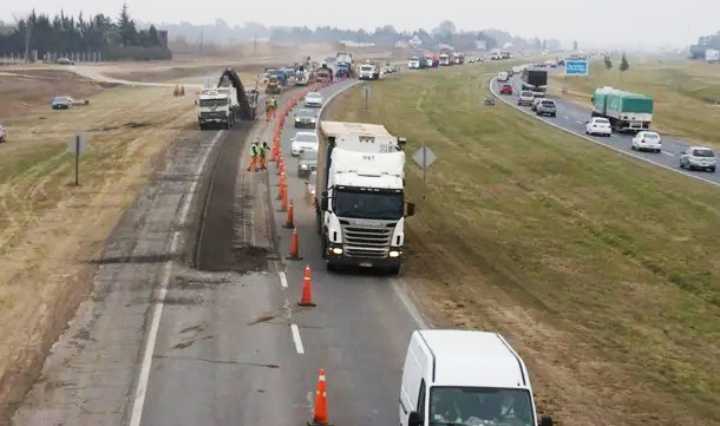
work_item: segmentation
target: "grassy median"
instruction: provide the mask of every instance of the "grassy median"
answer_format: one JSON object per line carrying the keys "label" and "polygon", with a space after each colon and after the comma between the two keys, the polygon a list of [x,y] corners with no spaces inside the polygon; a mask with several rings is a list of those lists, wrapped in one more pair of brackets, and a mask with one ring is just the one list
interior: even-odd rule
{"label": "grassy median", "polygon": [[369,107],[365,111],[360,88],[340,97],[329,111],[333,119],[383,123],[395,134],[409,138],[409,154],[425,143],[440,157],[430,170],[426,189],[415,164],[407,165],[409,197],[418,202],[418,215],[408,222],[411,257],[404,274],[422,308],[441,326],[501,330],[530,365],[541,409],[567,425],[720,424],[720,222],[720,189],[626,158],[550,128],[505,106],[484,107],[487,78],[505,65],[485,64],[433,71],[412,73],[373,84]]}

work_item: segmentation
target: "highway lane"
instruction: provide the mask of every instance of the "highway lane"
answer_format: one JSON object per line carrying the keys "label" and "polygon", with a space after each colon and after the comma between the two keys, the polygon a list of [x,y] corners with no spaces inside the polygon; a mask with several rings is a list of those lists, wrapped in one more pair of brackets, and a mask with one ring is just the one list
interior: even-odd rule
{"label": "highway lane", "polygon": [[[349,274],[331,274],[325,271],[312,205],[306,195],[305,180],[297,176],[296,160],[289,158],[290,140],[295,131],[290,117],[283,132],[283,149],[287,158],[289,193],[295,204],[295,223],[301,238],[302,261],[287,260],[290,230],[283,228],[285,217],[276,199],[278,178],[273,164],[268,174],[245,172],[247,144],[236,161],[237,179],[235,186],[220,182],[220,186],[233,193],[218,193],[209,199],[206,212],[225,208],[220,201],[229,197],[241,200],[234,203],[231,228],[226,231],[233,238],[236,266],[228,264],[227,243],[211,243],[224,237],[216,231],[212,239],[201,239],[200,250],[211,250],[211,255],[200,253],[198,258],[210,259],[216,256],[223,261],[199,271],[188,268],[175,275],[170,286],[165,310],[161,320],[140,425],[230,425],[245,424],[300,425],[310,420],[312,397],[319,367],[327,370],[330,421],[336,424],[395,424],[398,420],[397,404],[402,364],[409,336],[418,326],[417,315],[400,291],[398,280],[369,273]],[[303,269],[307,264],[313,269],[315,308],[301,308],[297,306],[301,291]],[[259,126],[247,139],[264,138],[271,143],[271,127]],[[264,261],[261,267],[249,268],[245,258],[263,252]],[[322,90],[326,97],[342,90],[353,82],[343,82]],[[221,220],[226,214],[216,216],[206,213],[206,220]],[[229,140],[234,144],[244,144],[243,140]]]}
{"label": "highway lane", "polygon": [[[635,151],[631,150],[631,142],[634,135],[614,133],[611,137],[593,136],[585,136],[585,123],[591,118],[591,105],[586,108],[576,103],[553,97],[556,102],[558,111],[557,117],[537,117],[538,119],[577,135],[588,141],[605,146],[622,153],[652,164],[674,171],[711,184],[720,186],[720,173],[710,173],[702,171],[687,171],[679,168],[679,160],[681,153],[691,145],[679,138],[667,135],[661,135],[663,139],[663,149],[661,153],[654,153]],[[494,95],[508,104],[522,111],[535,116],[529,107],[521,107],[517,105],[518,95],[521,88],[520,78],[514,77],[511,82],[513,86],[513,96],[499,95],[499,84],[495,78],[491,83],[491,89]]]}

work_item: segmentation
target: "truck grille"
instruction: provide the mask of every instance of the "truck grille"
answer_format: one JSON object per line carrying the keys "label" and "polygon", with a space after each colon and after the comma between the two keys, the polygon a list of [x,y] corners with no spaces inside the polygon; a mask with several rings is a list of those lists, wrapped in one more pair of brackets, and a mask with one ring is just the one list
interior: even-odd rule
{"label": "truck grille", "polygon": [[382,228],[361,227],[356,225],[343,225],[343,233],[345,245],[345,251],[347,256],[352,257],[383,258],[387,257],[388,249],[392,235],[393,228],[386,227]]}

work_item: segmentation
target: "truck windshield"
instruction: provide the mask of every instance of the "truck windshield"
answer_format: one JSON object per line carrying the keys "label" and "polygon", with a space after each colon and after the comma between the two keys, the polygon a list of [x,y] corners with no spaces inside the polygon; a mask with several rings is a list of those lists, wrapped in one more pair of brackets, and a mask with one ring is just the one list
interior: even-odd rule
{"label": "truck windshield", "polygon": [[199,103],[201,107],[222,107],[227,105],[228,101],[226,98],[222,98],[224,99],[201,99]]}
{"label": "truck windshield", "polygon": [[403,194],[399,192],[372,192],[345,190],[336,190],[334,194],[333,209],[336,215],[340,217],[355,218],[386,220],[398,220],[403,217],[404,211],[404,205]]}
{"label": "truck windshield", "polygon": [[445,426],[449,425],[460,426],[531,426],[535,424],[529,391],[516,389],[453,387],[433,387],[430,394],[430,409],[429,426]]}

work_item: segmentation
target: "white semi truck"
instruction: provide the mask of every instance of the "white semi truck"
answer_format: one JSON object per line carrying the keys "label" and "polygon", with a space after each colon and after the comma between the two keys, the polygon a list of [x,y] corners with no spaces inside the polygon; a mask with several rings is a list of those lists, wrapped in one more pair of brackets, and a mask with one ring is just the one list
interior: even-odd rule
{"label": "white semi truck", "polygon": [[318,226],[322,242],[322,251],[329,270],[333,270],[340,266],[354,266],[383,269],[392,274],[398,274],[403,258],[405,234],[404,230],[405,218],[414,215],[414,205],[405,202],[404,185],[405,154],[402,150],[403,140],[391,135],[382,125],[323,121],[320,126],[317,168],[316,198],[315,202]]}

